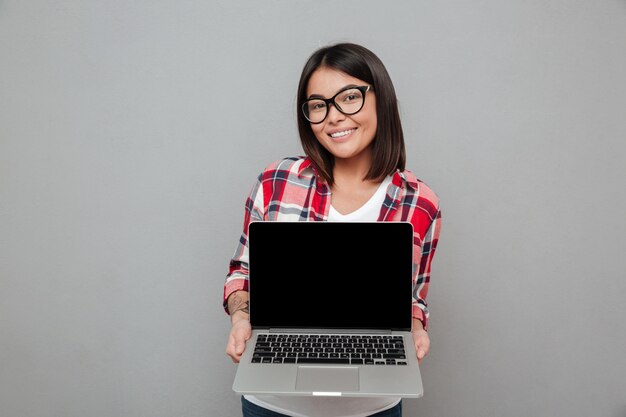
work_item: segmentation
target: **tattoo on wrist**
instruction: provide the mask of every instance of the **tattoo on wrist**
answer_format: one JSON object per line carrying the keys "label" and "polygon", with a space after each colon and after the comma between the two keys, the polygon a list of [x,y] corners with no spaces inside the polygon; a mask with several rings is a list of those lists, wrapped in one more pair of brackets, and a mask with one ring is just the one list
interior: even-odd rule
{"label": "tattoo on wrist", "polygon": [[235,310],[231,312],[231,315],[238,311],[242,311],[248,314],[249,314],[249,301],[246,300],[246,301],[241,304],[234,309]]}
{"label": "tattoo on wrist", "polygon": [[249,302],[248,300],[244,300],[240,295],[236,294],[234,294],[231,301],[229,303],[229,310],[231,315],[238,311],[242,311],[249,314]]}

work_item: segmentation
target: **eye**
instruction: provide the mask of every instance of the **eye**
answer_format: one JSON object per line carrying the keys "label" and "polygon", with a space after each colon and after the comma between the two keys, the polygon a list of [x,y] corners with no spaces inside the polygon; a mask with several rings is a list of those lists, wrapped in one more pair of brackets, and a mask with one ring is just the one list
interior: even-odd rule
{"label": "eye", "polygon": [[342,103],[346,103],[348,104],[356,101],[360,101],[362,98],[361,92],[358,90],[349,90],[347,91],[341,95],[340,100]]}
{"label": "eye", "polygon": [[310,103],[309,101],[308,107],[309,111],[313,112],[314,111],[321,111],[325,109],[326,107],[326,103],[322,101],[311,101]]}

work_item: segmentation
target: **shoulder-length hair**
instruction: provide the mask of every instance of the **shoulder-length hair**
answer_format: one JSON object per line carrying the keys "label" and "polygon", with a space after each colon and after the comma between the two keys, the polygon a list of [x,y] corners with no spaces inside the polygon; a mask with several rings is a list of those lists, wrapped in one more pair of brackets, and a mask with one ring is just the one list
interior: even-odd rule
{"label": "shoulder-length hair", "polygon": [[353,43],[340,43],[318,49],[310,56],[302,71],[297,92],[297,116],[300,139],[304,151],[314,164],[322,177],[332,186],[334,182],[333,174],[334,156],[323,147],[313,133],[310,123],[305,117],[301,109],[304,102],[307,98],[307,89],[310,78],[317,69],[324,67],[340,71],[359,79],[371,85],[376,95],[377,130],[373,143],[373,162],[364,179],[380,181],[397,170],[405,170],[406,156],[404,139],[395,91],[390,77],[382,61],[369,49]]}

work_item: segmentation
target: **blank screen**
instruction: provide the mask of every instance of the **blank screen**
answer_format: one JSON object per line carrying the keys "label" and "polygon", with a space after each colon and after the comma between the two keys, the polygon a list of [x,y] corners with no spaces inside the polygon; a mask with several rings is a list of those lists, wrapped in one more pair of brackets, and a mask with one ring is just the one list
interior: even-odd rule
{"label": "blank screen", "polygon": [[411,223],[406,222],[254,222],[249,226],[250,319],[253,327],[316,328],[353,329],[359,328],[408,330],[411,325],[413,231]]}

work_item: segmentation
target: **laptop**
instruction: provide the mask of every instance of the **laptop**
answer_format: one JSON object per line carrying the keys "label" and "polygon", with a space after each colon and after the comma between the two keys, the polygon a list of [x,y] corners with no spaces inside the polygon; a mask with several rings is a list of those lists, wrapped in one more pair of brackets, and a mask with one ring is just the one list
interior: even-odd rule
{"label": "laptop", "polygon": [[237,394],[366,397],[389,396],[419,399],[423,394],[423,385],[411,333],[412,309],[413,228],[409,222],[259,222],[249,224],[249,272],[250,320],[253,331],[236,371],[232,388]]}

